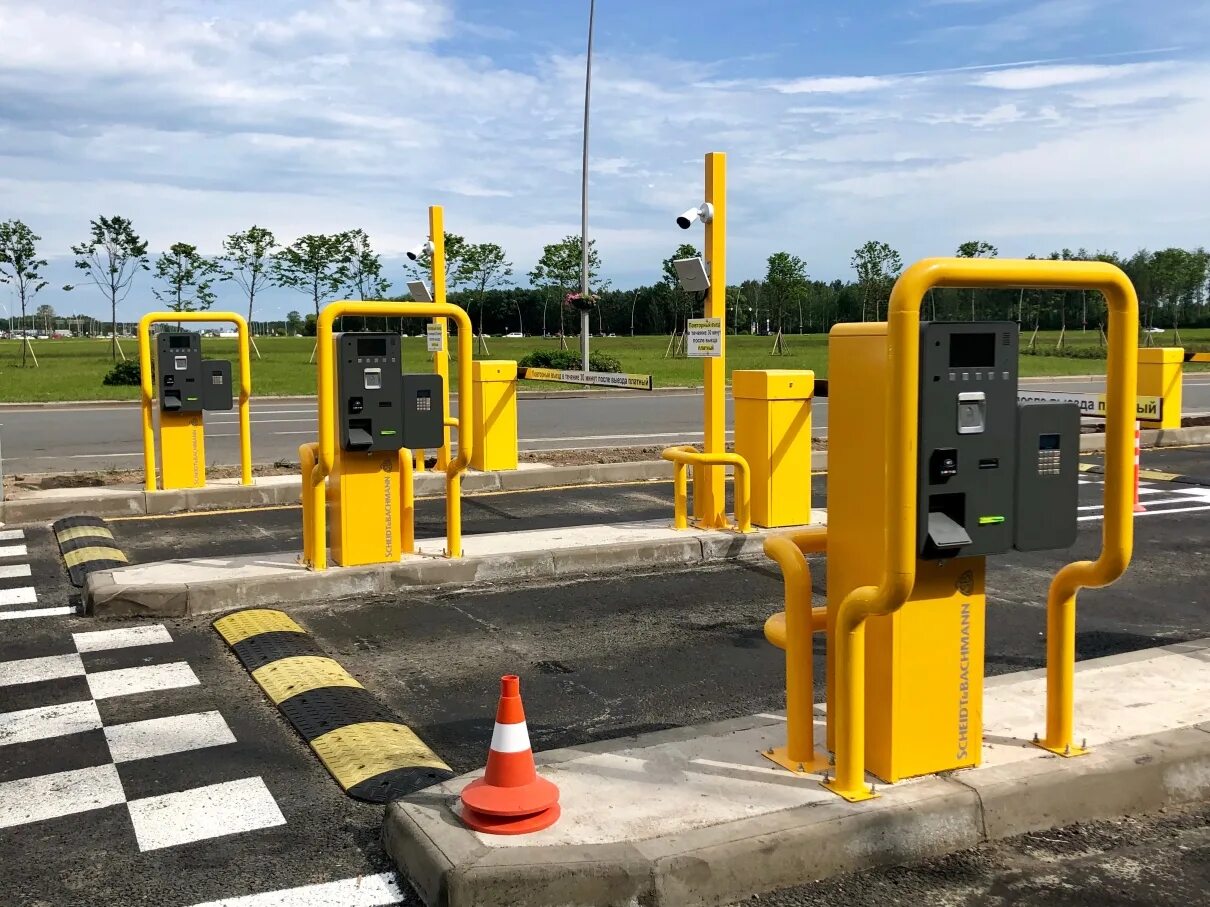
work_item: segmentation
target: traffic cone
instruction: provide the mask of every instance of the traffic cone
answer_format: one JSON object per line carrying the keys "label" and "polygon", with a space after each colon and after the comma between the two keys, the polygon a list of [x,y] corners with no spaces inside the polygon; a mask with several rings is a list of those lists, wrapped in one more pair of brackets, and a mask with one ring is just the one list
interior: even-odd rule
{"label": "traffic cone", "polygon": [[552,825],[560,816],[559,791],[555,784],[537,775],[519,690],[519,676],[506,674],[501,680],[501,694],[484,777],[469,784],[461,793],[463,823],[477,831],[493,834],[523,834],[538,831]]}

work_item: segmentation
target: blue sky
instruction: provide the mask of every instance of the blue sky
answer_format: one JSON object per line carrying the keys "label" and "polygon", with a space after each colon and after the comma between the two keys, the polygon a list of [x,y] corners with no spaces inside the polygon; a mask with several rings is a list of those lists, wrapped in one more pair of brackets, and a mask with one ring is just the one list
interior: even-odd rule
{"label": "blue sky", "polygon": [[[910,259],[951,252],[963,240],[979,237],[1016,256],[1065,246],[1124,250],[1210,242],[1210,43],[1210,5],[1180,0],[857,0],[844,2],[599,0],[592,150],[592,234],[599,241],[606,275],[617,287],[656,279],[661,259],[686,238],[671,218],[701,198],[702,153],[718,149],[730,155],[730,281],[761,275],[768,253],[784,248],[804,258],[813,277],[848,278],[851,250],[869,238],[886,240]],[[65,252],[99,212],[129,215],[155,251],[182,240],[216,253],[223,235],[259,222],[287,242],[302,233],[365,227],[402,288],[401,253],[424,236],[427,204],[445,204],[448,230],[504,245],[521,276],[533,266],[544,244],[578,229],[580,128],[586,2],[575,0],[161,0],[55,0],[45,4],[0,0],[0,218],[21,217],[42,235],[56,285],[76,279]],[[100,294],[84,286],[69,296],[48,289],[43,299],[61,311],[101,312]],[[120,313],[131,320],[151,306],[151,275],[143,275]],[[305,298],[280,290],[266,297],[265,316],[305,307]]]}

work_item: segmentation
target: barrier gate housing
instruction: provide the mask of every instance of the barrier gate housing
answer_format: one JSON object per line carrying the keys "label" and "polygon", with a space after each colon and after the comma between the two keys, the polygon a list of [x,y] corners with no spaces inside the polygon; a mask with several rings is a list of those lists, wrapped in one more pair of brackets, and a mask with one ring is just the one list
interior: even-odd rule
{"label": "barrier gate housing", "polygon": [[[786,574],[787,610],[765,625],[769,640],[787,649],[789,751],[771,752],[768,757],[794,771],[812,767],[810,669],[789,663],[792,650],[809,658],[811,632],[827,625],[827,740],[836,768],[824,785],[851,802],[873,797],[865,769],[886,781],[978,765],[981,758],[986,555],[1009,551],[1067,548],[1075,541],[1078,497],[1079,414],[1074,403],[1017,403],[1017,325],[1013,322],[921,323],[919,308],[932,287],[1017,287],[1100,290],[1109,308],[1104,520],[1099,558],[1066,564],[1050,583],[1047,602],[1047,697],[1045,735],[1033,742],[1062,756],[1083,754],[1073,739],[1075,600],[1080,588],[1105,586],[1120,577],[1130,562],[1133,541],[1132,476],[1138,336],[1137,297],[1123,272],[1107,263],[1018,260],[926,259],[905,270],[891,293],[888,323],[837,324],[830,336],[828,526],[821,532],[792,533],[766,546]],[[827,608],[818,621],[812,611],[803,551],[827,549]]]}
{"label": "barrier gate housing", "polygon": [[159,423],[162,489],[200,488],[205,486],[204,412],[232,410],[231,362],[201,359],[201,335],[194,332],[162,332],[156,335],[157,366],[153,383],[150,327],[157,323],[229,322],[237,326],[240,369],[240,388],[238,402],[242,485],[253,483],[252,472],[249,404],[251,395],[250,336],[245,318],[233,312],[152,312],[141,317],[138,328],[145,491],[157,491],[153,399],[160,400]]}

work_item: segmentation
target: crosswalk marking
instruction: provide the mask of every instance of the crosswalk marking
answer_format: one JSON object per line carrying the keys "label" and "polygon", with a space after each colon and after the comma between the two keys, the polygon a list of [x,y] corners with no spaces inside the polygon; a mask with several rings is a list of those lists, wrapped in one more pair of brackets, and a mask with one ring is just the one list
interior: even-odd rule
{"label": "crosswalk marking", "polygon": [[15,611],[0,611],[0,620],[6,620],[67,615],[73,615],[78,613],[76,608],[68,606],[56,607]]}
{"label": "crosswalk marking", "polygon": [[370,876],[351,878],[333,882],[315,884],[277,891],[241,896],[195,905],[195,907],[385,907],[402,903],[404,893],[395,873],[386,872]]}
{"label": "crosswalk marking", "polygon": [[13,530],[0,530],[0,541],[13,541],[25,538],[24,530],[18,529]]}
{"label": "crosswalk marking", "polygon": [[0,607],[7,607],[17,605],[24,605],[36,603],[37,599],[36,593],[33,587],[19,587],[8,589],[0,589]]}
{"label": "crosswalk marking", "polygon": [[83,676],[85,671],[81,658],[76,652],[64,655],[48,656],[0,663],[0,687],[21,684],[31,683],[73,676]]}
{"label": "crosswalk marking", "polygon": [[97,730],[103,726],[95,701],[87,700],[58,705],[38,707],[19,711],[0,714],[0,746],[22,743]]}
{"label": "crosswalk marking", "polygon": [[104,731],[112,758],[117,764],[232,743],[236,738],[218,711],[205,712],[139,721],[105,727]]}
{"label": "crosswalk marking", "polygon": [[125,797],[115,764],[108,764],[89,768],[62,772],[0,783],[0,828],[57,818],[125,803]]}
{"label": "crosswalk marking", "polygon": [[118,629],[73,633],[72,636],[78,651],[82,653],[172,642],[172,637],[163,625],[138,626]]}
{"label": "crosswalk marking", "polygon": [[110,670],[86,675],[92,697],[98,700],[153,691],[199,685],[199,680],[186,662],[174,662],[167,664]]}
{"label": "crosswalk marking", "polygon": [[27,547],[25,544],[19,544],[15,545],[0,545],[0,558],[15,557],[23,557],[28,556]]}
{"label": "crosswalk marking", "polygon": [[140,850],[144,852],[217,837],[285,824],[285,819],[262,779],[257,776],[129,802],[128,806]]}
{"label": "crosswalk marking", "polygon": [[5,579],[29,577],[32,575],[31,567],[27,564],[15,564],[11,565],[0,565],[0,579]]}

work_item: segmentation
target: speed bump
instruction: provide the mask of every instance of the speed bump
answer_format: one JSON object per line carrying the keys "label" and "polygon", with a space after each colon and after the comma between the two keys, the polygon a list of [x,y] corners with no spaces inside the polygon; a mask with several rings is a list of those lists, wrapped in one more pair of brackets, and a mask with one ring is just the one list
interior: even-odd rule
{"label": "speed bump", "polygon": [[62,519],[51,525],[57,540],[72,584],[79,588],[83,588],[88,574],[101,570],[113,569],[128,564],[128,559],[118,546],[111,531],[104,520],[93,516],[76,516]]}
{"label": "speed bump", "polygon": [[219,618],[213,625],[264,692],[312,749],[343,790],[353,798],[372,803],[384,803],[453,777],[453,771],[417,735],[316,644],[313,638],[284,612],[268,609],[250,609]]}

